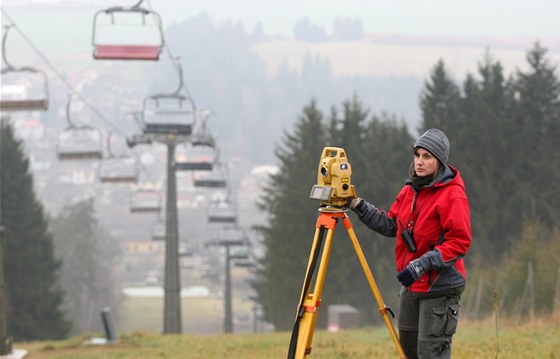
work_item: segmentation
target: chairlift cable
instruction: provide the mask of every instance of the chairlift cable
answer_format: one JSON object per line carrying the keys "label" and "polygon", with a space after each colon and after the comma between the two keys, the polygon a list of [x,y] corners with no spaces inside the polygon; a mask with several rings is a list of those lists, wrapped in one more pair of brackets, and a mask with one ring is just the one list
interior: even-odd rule
{"label": "chairlift cable", "polygon": [[[105,117],[98,109],[82,96],[52,63],[35,45],[17,24],[12,19],[4,8],[0,7],[3,15],[9,22],[11,27],[15,29],[26,42],[45,63],[66,86],[69,90],[89,108],[105,123],[125,137],[127,136],[126,132],[119,128]],[[152,175],[144,165],[139,161],[140,166],[141,168],[147,176],[149,181],[153,183]],[[133,154],[137,157],[140,155],[133,149]]]}
{"label": "chairlift cable", "polygon": [[[196,107],[196,103],[183,79],[184,74],[182,72],[176,65],[175,67],[175,61],[179,61],[174,58],[174,54],[169,46],[167,41],[166,41],[164,37],[163,45],[169,58],[171,62],[174,66],[173,67],[174,71],[181,77],[180,82],[181,80],[181,86],[182,88],[185,92],[188,97],[195,103],[195,107]],[[146,0],[147,5],[150,10],[153,10],[150,0]],[[139,1],[142,2],[143,0]],[[163,33],[162,36],[164,36]]]}
{"label": "chairlift cable", "polygon": [[3,15],[9,20],[11,24],[19,33],[26,42],[57,76],[68,87],[72,94],[73,94],[78,98],[100,118],[104,122],[117,131],[126,137],[126,133],[110,121],[94,106],[77,91],[75,89],[62,74],[42,52],[35,45],[12,19],[7,13],[5,9],[1,8]]}

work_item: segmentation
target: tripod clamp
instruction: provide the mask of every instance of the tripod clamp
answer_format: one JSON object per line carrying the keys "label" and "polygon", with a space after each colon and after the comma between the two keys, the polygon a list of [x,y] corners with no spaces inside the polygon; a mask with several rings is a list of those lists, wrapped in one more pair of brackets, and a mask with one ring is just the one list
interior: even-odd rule
{"label": "tripod clamp", "polygon": [[393,319],[395,316],[393,312],[390,307],[389,307],[385,305],[383,308],[379,308],[379,311],[381,315],[386,315],[386,313],[390,313]]}

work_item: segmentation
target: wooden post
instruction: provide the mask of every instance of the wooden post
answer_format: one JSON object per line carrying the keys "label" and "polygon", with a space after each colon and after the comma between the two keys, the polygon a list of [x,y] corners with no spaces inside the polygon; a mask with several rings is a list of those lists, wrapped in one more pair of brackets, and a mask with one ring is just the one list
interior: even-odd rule
{"label": "wooden post", "polygon": [[484,279],[485,278],[481,277],[479,279],[477,291],[476,296],[474,311],[474,319],[478,319],[482,295],[483,287],[484,283]]}
{"label": "wooden post", "polygon": [[528,273],[526,282],[522,296],[519,308],[518,323],[522,320],[526,308],[527,300],[529,305],[528,311],[530,320],[533,321],[535,313],[534,312],[535,299],[534,298],[533,272],[533,267],[532,262],[528,262]]}
{"label": "wooden post", "polygon": [[553,311],[560,311],[560,268],[559,266],[558,270],[556,286],[555,295],[555,299],[553,305]]}

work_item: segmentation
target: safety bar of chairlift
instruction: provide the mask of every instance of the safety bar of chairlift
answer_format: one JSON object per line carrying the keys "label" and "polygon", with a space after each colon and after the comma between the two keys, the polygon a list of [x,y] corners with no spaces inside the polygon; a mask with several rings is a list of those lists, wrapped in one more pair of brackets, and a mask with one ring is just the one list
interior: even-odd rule
{"label": "safety bar of chairlift", "polygon": [[214,148],[215,146],[215,141],[213,137],[209,136],[201,137],[203,136],[198,137],[195,135],[193,135],[193,138],[191,142],[193,146],[198,146],[202,147],[202,146]]}
{"label": "safety bar of chairlift", "polygon": [[182,135],[187,136],[192,134],[192,124],[174,124],[152,123],[145,123],[143,132],[146,134],[169,134]]}
{"label": "safety bar of chairlift", "polygon": [[246,242],[242,240],[214,240],[206,243],[205,242],[205,247],[214,246],[243,246]]}
{"label": "safety bar of chairlift", "polygon": [[108,175],[100,174],[99,178],[102,183],[136,183],[138,179],[136,173],[132,175],[128,174],[124,175]]}
{"label": "safety bar of chairlift", "polygon": [[151,138],[148,137],[143,135],[135,134],[130,138],[126,138],[126,142],[129,148],[132,148],[137,145],[142,144],[151,144],[152,142]]}
{"label": "safety bar of chairlift", "polygon": [[[110,156],[103,160],[100,165],[99,172],[99,178],[102,183],[136,183],[138,179],[138,169],[135,163],[130,164],[126,164],[121,162],[107,168],[107,163],[112,163],[109,161],[117,161],[125,159],[127,157],[119,157],[113,156],[110,152]],[[110,151],[110,148],[107,149]]]}
{"label": "safety bar of chairlift", "polygon": [[156,204],[154,201],[138,201],[137,203],[131,202],[130,205],[130,212],[135,213],[149,213],[160,212],[162,207],[161,202],[162,201],[158,201]]}
{"label": "safety bar of chairlift", "polygon": [[208,218],[208,223],[237,223],[237,216],[235,215],[209,215]]}
{"label": "safety bar of chairlift", "polygon": [[102,159],[102,153],[99,151],[72,151],[74,152],[68,151],[57,151],[57,158],[60,160],[83,159]]}
{"label": "safety bar of chairlift", "polygon": [[131,206],[130,208],[130,212],[133,213],[151,213],[158,212],[161,210],[161,206]]}
{"label": "safety bar of chairlift", "polygon": [[176,170],[183,171],[211,171],[213,168],[213,163],[211,162],[204,162],[200,161],[202,162],[176,162],[175,165]]}
{"label": "safety bar of chairlift", "polygon": [[227,187],[227,181],[222,179],[195,179],[193,182],[193,186],[195,187],[210,188],[223,188]]}
{"label": "safety bar of chairlift", "polygon": [[246,268],[251,268],[255,267],[255,264],[253,262],[249,261],[244,261],[244,260],[242,261],[235,261],[234,264],[235,267]]}

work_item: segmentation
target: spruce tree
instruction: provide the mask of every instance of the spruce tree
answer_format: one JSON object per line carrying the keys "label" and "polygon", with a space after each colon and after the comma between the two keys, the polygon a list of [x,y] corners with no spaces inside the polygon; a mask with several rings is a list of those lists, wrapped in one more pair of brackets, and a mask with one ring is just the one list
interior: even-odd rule
{"label": "spruce tree", "polygon": [[264,191],[259,203],[259,208],[267,213],[268,221],[266,225],[256,228],[262,232],[266,254],[262,260],[255,286],[256,291],[265,313],[265,319],[273,323],[278,330],[286,330],[292,327],[296,311],[315,230],[318,202],[309,198],[309,194],[313,185],[317,183],[317,171],[322,150],[325,145],[325,131],[323,123],[323,117],[314,100],[304,108],[292,134],[285,130],[281,143],[277,145],[275,152],[278,162],[279,172],[271,177],[270,184]]}
{"label": "spruce tree", "polygon": [[[333,241],[322,299],[322,304],[326,309],[329,304],[349,304],[359,309],[363,318],[367,318],[366,322],[372,318],[370,314],[373,302],[372,295],[352,243],[344,226],[340,222],[334,233]],[[330,120],[331,126],[329,144],[335,147],[343,147],[352,167],[352,182],[357,188],[359,193],[361,187],[366,187],[365,174],[365,162],[369,157],[364,155],[364,144],[366,143],[367,125],[370,110],[365,108],[355,93],[352,98],[344,101],[341,105],[341,118],[338,117],[338,111],[333,107]],[[360,240],[360,245],[364,254],[369,250],[370,242]],[[326,323],[327,315],[319,315],[317,324],[323,327]]]}
{"label": "spruce tree", "polygon": [[[478,77],[468,75],[463,86],[464,95],[461,101],[461,113],[458,125],[450,127],[448,135],[452,140],[452,163],[458,167],[466,184],[471,207],[471,214],[473,235],[476,239],[473,244],[472,258],[482,253],[492,253],[498,256],[503,249],[508,247],[508,239],[504,231],[504,225],[508,212],[503,210],[504,203],[504,191],[510,191],[509,186],[497,186],[497,181],[508,178],[507,183],[515,183],[516,179],[512,175],[512,169],[502,165],[510,150],[508,142],[511,137],[512,126],[510,116],[512,99],[509,82],[505,80],[501,64],[493,60],[488,50],[478,68]],[[500,242],[494,239],[501,238]]]}
{"label": "spruce tree", "polygon": [[432,70],[429,80],[425,83],[425,87],[420,96],[420,104],[422,115],[422,122],[419,128],[421,132],[433,127],[438,128],[447,133],[449,128],[453,125],[457,118],[459,110],[460,92],[458,87],[448,72],[443,61],[439,60]]}
{"label": "spruce tree", "polygon": [[66,291],[64,306],[68,315],[72,320],[71,334],[78,334],[86,332],[97,331],[101,330],[99,314],[103,307],[112,305],[115,301],[111,271],[114,258],[119,252],[116,243],[98,224],[95,215],[93,198],[65,207],[57,217],[52,220],[52,231],[54,235],[57,255],[63,260],[60,281]]}
{"label": "spruce tree", "polygon": [[[550,63],[546,56],[547,50],[537,42],[534,47],[527,55],[529,70],[525,72],[518,71],[515,83],[515,91],[516,103],[514,117],[517,131],[512,134],[512,141],[515,145],[514,151],[520,155],[515,156],[515,174],[519,180],[520,187],[515,197],[523,204],[522,208],[530,208],[530,204],[535,203],[537,214],[544,224],[555,224],[559,215],[560,197],[556,183],[560,176],[560,143],[558,139],[560,135],[560,81],[556,66]],[[525,210],[518,214],[523,215],[529,214]]]}
{"label": "spruce tree", "polygon": [[63,292],[59,286],[58,281],[60,262],[55,259],[52,236],[48,231],[48,222],[42,206],[33,190],[33,180],[29,170],[29,162],[24,153],[22,141],[15,139],[13,125],[3,117],[0,134],[0,143],[1,207],[2,223],[5,227],[4,242],[4,262],[7,299],[7,313],[8,331],[15,341],[28,340],[55,339],[63,338],[68,334],[69,324],[65,319],[61,307],[63,299]]}

